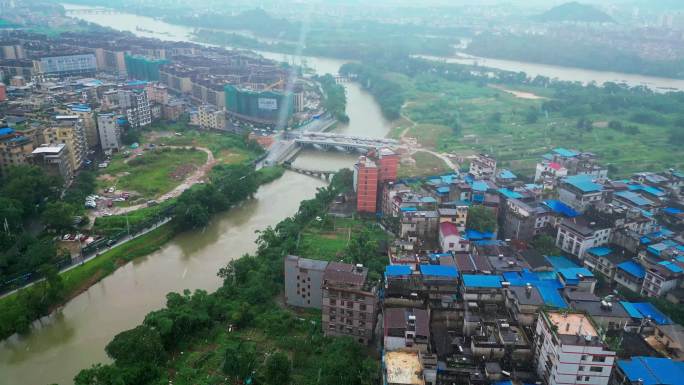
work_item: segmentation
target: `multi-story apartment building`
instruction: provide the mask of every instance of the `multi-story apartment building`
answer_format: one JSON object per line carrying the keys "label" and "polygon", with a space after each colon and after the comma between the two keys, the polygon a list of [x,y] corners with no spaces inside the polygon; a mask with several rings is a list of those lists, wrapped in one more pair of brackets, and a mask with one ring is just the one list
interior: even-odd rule
{"label": "multi-story apartment building", "polygon": [[94,75],[97,70],[97,63],[95,54],[91,53],[84,53],[80,54],[47,56],[33,61],[34,72],[43,75],[62,76],[83,75]]}
{"label": "multi-story apartment building", "polygon": [[583,217],[569,218],[563,219],[558,229],[556,241],[556,245],[564,251],[583,259],[587,249],[608,244],[611,233],[611,227],[602,223],[592,222]]}
{"label": "multi-story apartment building", "polygon": [[68,104],[64,112],[68,115],[73,115],[78,116],[85,131],[87,142],[89,148],[95,148],[99,145],[98,130],[95,117],[95,114],[90,106],[86,104],[77,104]]}
{"label": "multi-story apartment building", "polygon": [[546,206],[538,202],[525,202],[519,199],[507,199],[505,208],[503,212],[503,224],[502,228],[504,237],[508,239],[515,239],[529,241],[536,235],[540,234],[546,227],[549,222],[551,215],[551,210]]}
{"label": "multi-story apartment building", "polygon": [[36,148],[32,153],[34,163],[45,170],[46,173],[52,175],[59,176],[64,180],[65,184],[69,184],[73,174],[73,170],[71,164],[68,146],[62,143],[58,143],[53,145],[42,145]]}
{"label": "multi-story apartment building", "polygon": [[386,351],[401,350],[410,350],[427,352],[430,338],[429,325],[430,318],[427,310],[415,308],[386,308],[383,315],[384,329],[384,342],[383,346]]}
{"label": "multi-story apartment building", "polygon": [[147,97],[147,93],[142,90],[119,90],[117,95],[118,97],[118,106],[126,116],[129,123],[132,128],[137,128],[146,126],[152,123],[152,118],[150,104]]}
{"label": "multi-story apartment building", "polygon": [[298,257],[299,256],[287,255],[284,260],[285,292],[285,299],[287,304],[292,306],[321,309],[322,304],[322,292],[323,276],[328,263],[327,261],[321,261]]}
{"label": "multi-story apartment building", "polygon": [[17,132],[10,128],[6,127],[7,128],[0,128],[0,175],[4,174],[9,167],[27,164],[31,162],[31,155],[34,148],[33,140]]}
{"label": "multi-story apartment building", "polygon": [[42,131],[43,143],[53,145],[61,143],[66,145],[68,149],[68,154],[71,165],[71,170],[75,171],[81,168],[86,158],[88,149],[86,133],[81,121],[77,115],[57,115],[54,122]]}
{"label": "multi-story apartment building", "polygon": [[397,176],[399,161],[399,155],[395,153],[395,152],[388,148],[383,148],[377,151],[377,163],[379,168],[378,179],[378,183],[393,182],[396,180]]}
{"label": "multi-story apartment building", "polygon": [[496,172],[496,168],[497,164],[496,159],[488,155],[484,154],[477,154],[471,161],[469,169],[470,174],[477,179],[493,179]]}
{"label": "multi-story apartment building", "polygon": [[603,187],[594,176],[587,175],[575,175],[562,179],[558,190],[559,194],[559,200],[576,210],[582,212],[591,206],[600,206],[605,198],[605,192]]}
{"label": "multi-story apartment building", "polygon": [[198,113],[199,123],[200,127],[206,129],[219,130],[223,130],[225,126],[226,119],[224,111],[218,110],[214,107],[210,105],[204,105],[198,108]]}
{"label": "multi-story apartment building", "polygon": [[110,150],[118,150],[122,145],[120,128],[117,122],[117,115],[110,113],[102,113],[97,115],[97,126],[99,134],[101,148],[103,151]]}
{"label": "multi-story apartment building", "polygon": [[354,187],[357,197],[357,212],[375,213],[377,209],[378,185],[379,169],[374,161],[362,155],[354,166]]}
{"label": "multi-story apartment building", "polygon": [[349,336],[364,344],[369,343],[373,337],[378,306],[378,300],[374,288],[369,287],[367,280],[368,269],[360,265],[355,265],[334,262],[330,262],[327,266],[323,276],[322,323],[325,336]]}
{"label": "multi-story apartment building", "polygon": [[582,313],[560,312],[541,312],[538,318],[535,329],[534,352],[534,363],[537,374],[547,385],[575,384],[580,385],[608,385],[616,353],[607,349],[604,344],[598,331],[590,317]]}
{"label": "multi-story apartment building", "polygon": [[469,205],[464,202],[457,202],[448,206],[440,207],[437,211],[439,215],[439,223],[448,222],[452,223],[456,225],[459,231],[465,231],[466,227],[468,212]]}

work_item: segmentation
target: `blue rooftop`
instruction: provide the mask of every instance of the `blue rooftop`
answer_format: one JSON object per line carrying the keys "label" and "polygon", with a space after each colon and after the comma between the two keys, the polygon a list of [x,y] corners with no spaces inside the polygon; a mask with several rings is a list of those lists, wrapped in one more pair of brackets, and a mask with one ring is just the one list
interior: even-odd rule
{"label": "blue rooftop", "polygon": [[516,179],[517,177],[516,175],[509,170],[505,169],[501,169],[503,170],[500,170],[497,177],[501,179]]}
{"label": "blue rooftop", "polygon": [[579,153],[575,151],[566,149],[564,148],[557,148],[551,151],[555,152],[554,153],[562,157],[574,157],[578,155],[579,155]]}
{"label": "blue rooftop", "polygon": [[423,203],[437,203],[437,200],[434,198],[430,196],[424,196],[426,197],[421,197],[420,200]]}
{"label": "blue rooftop", "polygon": [[676,273],[680,273],[684,272],[684,270],[677,264],[671,261],[662,261],[657,264],[664,266],[665,267],[672,272]]}
{"label": "blue rooftop", "polygon": [[3,136],[12,134],[15,132],[12,128],[8,127],[3,127],[5,128],[0,128],[0,136]]}
{"label": "blue rooftop", "polygon": [[502,277],[498,275],[478,275],[464,274],[462,278],[465,287],[493,288],[501,288]]}
{"label": "blue rooftop", "polygon": [[666,195],[665,192],[657,188],[651,186],[639,184],[632,184],[628,186],[629,190],[636,191],[643,191],[648,193],[657,197],[661,197]]}
{"label": "blue rooftop", "polygon": [[443,265],[435,265],[421,264],[420,269],[421,273],[425,276],[433,276],[454,278],[458,278],[458,271],[455,266]]}
{"label": "blue rooftop", "polygon": [[385,276],[388,277],[404,276],[408,276],[412,274],[412,271],[410,267],[406,265],[388,265],[385,269]]}
{"label": "blue rooftop", "polygon": [[684,213],[684,211],[678,208],[668,207],[666,208],[664,208],[663,211],[664,212],[671,215],[677,215],[683,213]]}
{"label": "blue rooftop", "polygon": [[632,260],[617,264],[617,268],[622,270],[631,275],[639,279],[643,279],[645,276],[645,268],[640,264]]}
{"label": "blue rooftop", "polygon": [[538,273],[525,269],[521,272],[503,272],[503,278],[513,286],[526,286],[528,283],[538,289],[544,303],[546,305],[558,308],[566,308],[568,307],[566,302],[560,294],[559,289],[563,288],[563,284],[555,278],[551,279],[546,279]]}
{"label": "blue rooftop", "polygon": [[575,268],[563,268],[558,270],[558,274],[564,278],[565,282],[569,284],[573,284],[573,285],[578,283],[580,279],[580,275],[584,277],[593,277],[593,273],[586,268],[582,267],[577,267]]}
{"label": "blue rooftop", "polygon": [[620,301],[627,313],[633,318],[641,319],[650,317],[656,324],[661,325],[672,324],[672,321],[650,303],[646,302],[642,302],[638,303],[634,302]]}
{"label": "blue rooftop", "polygon": [[476,241],[481,240],[490,239],[494,238],[494,234],[490,232],[480,232],[476,230],[472,230],[468,229],[465,232],[465,239],[471,240],[472,241]]}
{"label": "blue rooftop", "polygon": [[496,190],[507,198],[512,199],[519,199],[523,197],[522,194],[519,193],[515,191],[510,190],[506,188],[502,188],[498,190]]}
{"label": "blue rooftop", "polygon": [[563,256],[545,256],[546,260],[552,265],[555,270],[566,268],[579,268],[580,266]]}
{"label": "blue rooftop", "polygon": [[618,360],[617,365],[631,383],[637,383],[640,379],[643,385],[681,385],[684,380],[684,362],[672,360],[668,358],[646,357],[638,356],[640,357],[633,357],[629,360]]}
{"label": "blue rooftop", "polygon": [[543,202],[549,209],[564,216],[570,218],[576,217],[580,214],[573,209],[573,208],[558,200],[547,200]]}
{"label": "blue rooftop", "polygon": [[615,195],[623,198],[638,206],[644,206],[653,204],[653,202],[645,198],[640,194],[629,191],[622,191],[615,193]]}
{"label": "blue rooftop", "polygon": [[477,180],[479,181],[473,181],[472,183],[472,187],[474,191],[487,191],[488,187],[487,183],[483,181]]}
{"label": "blue rooftop", "polygon": [[608,247],[593,247],[589,249],[588,248],[587,252],[590,253],[595,256],[600,257],[608,255],[612,253],[612,249]]}
{"label": "blue rooftop", "polygon": [[435,190],[439,193],[442,194],[448,193],[447,194],[450,192],[450,188],[447,186],[441,186],[443,187],[439,187]]}
{"label": "blue rooftop", "polygon": [[570,176],[562,179],[567,183],[580,190],[583,192],[593,192],[602,191],[602,186],[594,182],[593,183],[594,177],[590,175],[576,175]]}

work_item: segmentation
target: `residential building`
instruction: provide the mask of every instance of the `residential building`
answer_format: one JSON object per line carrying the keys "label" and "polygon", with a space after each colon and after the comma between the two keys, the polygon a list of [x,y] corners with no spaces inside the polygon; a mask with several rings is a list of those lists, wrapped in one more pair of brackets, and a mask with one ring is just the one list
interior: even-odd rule
{"label": "residential building", "polygon": [[320,309],[322,306],[322,290],[323,276],[328,263],[327,261],[321,261],[298,257],[299,256],[287,255],[284,260],[285,294],[285,300],[288,305],[299,307]]}
{"label": "residential building", "polygon": [[117,95],[118,97],[118,105],[126,116],[129,124],[132,128],[138,128],[146,126],[152,123],[150,104],[147,98],[147,93],[142,90],[119,90]]}
{"label": "residential building", "polygon": [[386,182],[392,182],[396,181],[397,177],[398,168],[399,162],[399,155],[395,153],[395,152],[388,148],[381,148],[377,153],[377,163],[379,168],[378,175],[378,183],[383,184]]}
{"label": "residential building", "polygon": [[[680,361],[684,361],[684,326],[670,322],[669,324],[655,325],[654,333],[651,341],[649,341],[652,347],[674,360]],[[684,380],[683,376],[680,380]]]}
{"label": "residential building", "polygon": [[550,311],[540,313],[535,327],[534,360],[537,374],[547,385],[576,384],[608,385],[616,354],[605,347],[596,327],[589,316],[579,313]]}
{"label": "residential building", "polygon": [[100,113],[97,117],[97,123],[100,140],[100,144],[103,151],[112,150],[118,151],[122,145],[121,136],[121,129],[118,123],[118,117],[112,113]]}
{"label": "residential building", "polygon": [[584,255],[583,263],[593,271],[601,273],[604,276],[610,281],[612,281],[617,271],[618,265],[631,259],[635,255],[627,254],[625,250],[614,246],[600,246],[587,249]]}
{"label": "residential building", "polygon": [[92,53],[81,53],[81,54],[46,56],[33,61],[34,72],[37,74],[53,76],[94,75],[97,70],[96,56]]}
{"label": "residential building", "polygon": [[600,206],[603,202],[605,192],[602,185],[598,183],[597,179],[588,175],[576,175],[562,179],[559,189],[559,200],[578,211],[583,212],[591,206]]}
{"label": "residential building", "polygon": [[679,265],[669,261],[663,261],[659,263],[651,263],[645,262],[645,274],[643,283],[640,294],[645,296],[652,297],[657,297],[664,295],[668,292],[677,288],[681,279],[684,274],[684,270]]}
{"label": "residential building", "polygon": [[611,226],[601,223],[587,220],[585,217],[578,217],[563,219],[558,230],[556,240],[556,244],[560,249],[583,260],[586,250],[590,248],[605,245],[609,242],[611,231]]}
{"label": "residential building", "polygon": [[325,336],[349,336],[364,344],[368,344],[372,339],[375,326],[378,307],[378,302],[375,290],[367,281],[368,269],[360,265],[354,265],[335,262],[330,262],[325,269],[323,277],[322,322]]}
{"label": "residential building", "polygon": [[34,143],[30,138],[8,127],[0,128],[0,175],[3,175],[9,167],[29,164],[31,161],[32,153],[34,149]]}
{"label": "residential building", "polygon": [[357,194],[357,212],[374,213],[377,211],[378,184],[379,171],[375,162],[369,158],[361,156],[354,167],[354,189]]}
{"label": "residential building", "polygon": [[684,378],[684,362],[674,360],[667,358],[636,356],[626,360],[618,360],[615,367],[612,385],[681,385]]}
{"label": "residential building", "polygon": [[69,184],[73,174],[73,170],[71,164],[68,145],[61,143],[50,145],[42,145],[33,150],[32,154],[34,163],[43,169],[47,174],[61,177],[67,185]]}
{"label": "residential building", "polygon": [[616,272],[614,276],[614,281],[620,285],[636,293],[640,293],[641,291],[646,273],[645,269],[638,261],[630,260],[618,264]]}
{"label": "residential building", "polygon": [[219,130],[223,130],[225,127],[226,118],[225,120],[225,112],[221,110],[218,110],[214,107],[209,105],[206,105],[199,107],[198,112],[199,123],[200,127],[206,129]]}
{"label": "residential building", "polygon": [[96,122],[95,114],[90,106],[86,104],[76,103],[67,105],[64,112],[68,115],[77,116],[83,126],[85,131],[88,148],[95,148],[99,145],[98,130]]}
{"label": "residential building", "polygon": [[465,231],[466,227],[468,212],[469,205],[464,202],[458,202],[451,205],[441,207],[437,210],[439,215],[439,222],[450,222],[456,225],[458,231]]}
{"label": "residential building", "polygon": [[57,115],[53,123],[42,131],[42,143],[53,145],[61,143],[66,145],[68,149],[68,154],[73,172],[81,168],[87,156],[88,146],[86,133],[82,123],[77,115]]}
{"label": "residential building", "polygon": [[485,180],[494,179],[496,172],[496,168],[497,164],[496,159],[488,155],[484,154],[476,154],[471,160],[469,168],[469,174],[478,179],[487,179]]}
{"label": "residential building", "polygon": [[3,102],[7,100],[6,86],[4,83],[0,82],[0,102]]}
{"label": "residential building", "polygon": [[525,202],[519,199],[507,199],[505,208],[503,211],[503,224],[502,229],[504,238],[529,241],[535,236],[541,233],[546,229],[551,217],[551,212],[546,206],[539,202]]}
{"label": "residential building", "polygon": [[570,305],[573,309],[584,313],[591,317],[595,324],[604,330],[611,330],[620,331],[624,329],[626,325],[630,323],[631,318],[620,302],[610,302],[596,297],[589,300],[581,300],[571,301]]}
{"label": "residential building", "polygon": [[441,249],[444,252],[457,251],[455,252],[467,251],[469,247],[468,242],[461,237],[461,233],[458,228],[454,223],[448,222],[443,222],[439,224],[439,241]]}
{"label": "residential building", "polygon": [[427,352],[430,338],[429,321],[430,323],[429,314],[427,310],[415,308],[405,308],[386,308],[383,315],[384,329],[384,342],[383,346],[385,351],[405,350]]}
{"label": "residential building", "polygon": [[568,175],[568,170],[559,163],[546,160],[536,164],[536,166],[534,182],[542,184],[545,190],[549,190],[555,188],[560,180]]}

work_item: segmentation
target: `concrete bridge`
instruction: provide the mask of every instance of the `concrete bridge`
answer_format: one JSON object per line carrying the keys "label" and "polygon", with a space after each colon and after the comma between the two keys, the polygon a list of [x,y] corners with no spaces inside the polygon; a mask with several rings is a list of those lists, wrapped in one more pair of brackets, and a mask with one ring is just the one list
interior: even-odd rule
{"label": "concrete bridge", "polygon": [[306,175],[324,179],[327,181],[331,179],[334,174],[336,174],[336,171],[324,170],[316,170],[306,169],[294,166],[289,162],[283,163],[283,167],[291,171]]}
{"label": "concrete bridge", "polygon": [[64,12],[69,15],[88,15],[109,14],[119,14],[124,12],[113,9],[97,8],[90,8],[86,9],[68,9]]}
{"label": "concrete bridge", "polygon": [[395,149],[399,146],[399,142],[393,139],[379,138],[370,138],[323,132],[303,132],[298,134],[294,133],[289,135],[299,146],[311,145],[318,146],[324,149],[334,148],[345,151],[352,151],[354,150],[362,152],[386,147]]}

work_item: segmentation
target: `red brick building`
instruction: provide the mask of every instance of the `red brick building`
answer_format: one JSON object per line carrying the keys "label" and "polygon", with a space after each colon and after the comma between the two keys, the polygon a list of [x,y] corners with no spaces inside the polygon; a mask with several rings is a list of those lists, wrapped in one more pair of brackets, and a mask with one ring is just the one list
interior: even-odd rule
{"label": "red brick building", "polygon": [[387,148],[383,148],[378,151],[379,175],[378,180],[380,184],[390,181],[391,182],[396,181],[397,177],[399,161],[399,155],[393,151]]}
{"label": "red brick building", "polygon": [[357,196],[357,211],[360,212],[375,213],[377,208],[378,179],[379,175],[379,170],[375,162],[369,158],[362,156],[354,166],[354,186]]}
{"label": "red brick building", "polygon": [[4,83],[0,82],[0,102],[2,102],[6,100],[6,87]]}

